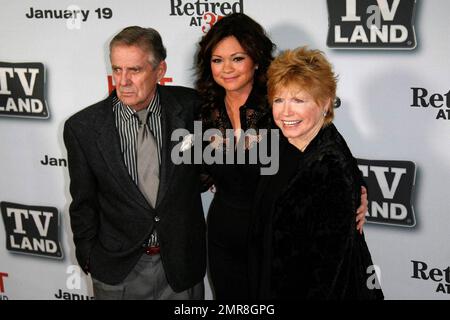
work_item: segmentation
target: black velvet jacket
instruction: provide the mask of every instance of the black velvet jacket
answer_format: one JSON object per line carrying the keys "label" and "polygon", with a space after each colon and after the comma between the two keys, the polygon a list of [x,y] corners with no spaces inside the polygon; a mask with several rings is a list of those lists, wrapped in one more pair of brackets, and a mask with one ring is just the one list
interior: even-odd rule
{"label": "black velvet jacket", "polygon": [[[369,289],[375,282],[372,259],[364,238],[356,229],[355,213],[360,203],[360,183],[361,179],[356,160],[352,155],[345,141],[332,123],[331,124],[319,132],[303,153],[297,149],[294,151],[285,138],[281,136],[280,155],[280,170],[284,170],[284,176],[263,176],[257,192],[250,242],[250,269],[252,290],[255,298],[273,299],[383,299],[382,289]],[[291,173],[287,174],[285,165],[290,166]],[[292,158],[293,154],[297,160],[293,163]]]}

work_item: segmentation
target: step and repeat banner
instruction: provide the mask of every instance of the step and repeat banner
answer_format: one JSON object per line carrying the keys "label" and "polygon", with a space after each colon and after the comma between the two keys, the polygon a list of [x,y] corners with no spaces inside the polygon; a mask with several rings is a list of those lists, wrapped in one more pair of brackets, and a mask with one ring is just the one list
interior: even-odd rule
{"label": "step and repeat banner", "polygon": [[[109,62],[108,44],[112,36],[126,26],[137,25],[156,28],[161,33],[168,52],[168,70],[161,84],[192,86],[194,82],[194,57],[199,39],[221,17],[233,12],[245,12],[263,25],[279,50],[306,45],[323,50],[333,64],[339,77],[338,89],[341,105],[336,112],[335,124],[347,139],[369,187],[369,209],[365,226],[366,238],[381,277],[381,284],[387,299],[450,299],[450,66],[448,59],[450,48],[449,1],[445,0],[223,0],[35,1],[1,1],[0,6],[0,250],[0,300],[31,299],[92,299],[91,279],[81,272],[76,262],[68,212],[70,200],[66,152],[62,138],[63,122],[77,111],[106,97],[113,87]],[[211,192],[203,195],[205,213],[211,200]],[[206,276],[207,299],[213,298]]]}

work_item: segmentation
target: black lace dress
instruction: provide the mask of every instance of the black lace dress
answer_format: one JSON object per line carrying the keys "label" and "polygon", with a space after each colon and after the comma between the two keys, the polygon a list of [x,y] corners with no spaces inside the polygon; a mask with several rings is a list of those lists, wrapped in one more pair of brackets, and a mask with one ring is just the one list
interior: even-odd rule
{"label": "black lace dress", "polygon": [[[248,272],[248,256],[247,252],[249,224],[253,201],[260,176],[261,163],[249,163],[249,153],[253,151],[258,142],[261,130],[270,128],[270,112],[264,102],[262,103],[253,92],[249,97],[247,101],[240,109],[240,120],[242,130],[254,129],[257,136],[251,134],[245,137],[245,148],[239,150],[245,149],[245,164],[236,164],[238,148],[230,147],[229,140],[215,137],[210,140],[215,141],[214,153],[223,153],[224,163],[205,164],[205,170],[213,180],[215,192],[207,217],[208,229],[208,258],[210,279],[216,299],[249,299]],[[223,136],[226,137],[226,129],[232,129],[231,122],[227,114],[224,102],[218,108],[211,110],[207,116],[203,115],[203,129],[213,128],[219,129]],[[234,164],[226,163],[225,160],[227,151],[233,153]]]}

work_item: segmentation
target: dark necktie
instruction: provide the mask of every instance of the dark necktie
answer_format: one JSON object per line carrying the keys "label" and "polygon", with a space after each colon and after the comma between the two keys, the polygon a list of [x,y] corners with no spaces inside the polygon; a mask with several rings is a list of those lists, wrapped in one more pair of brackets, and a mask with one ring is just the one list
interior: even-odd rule
{"label": "dark necktie", "polygon": [[138,183],[139,188],[149,203],[153,208],[155,207],[159,184],[159,170],[158,147],[155,138],[150,130],[147,120],[148,109],[142,109],[144,110],[137,111],[136,114],[140,121],[140,125],[138,133],[137,150],[137,161]]}

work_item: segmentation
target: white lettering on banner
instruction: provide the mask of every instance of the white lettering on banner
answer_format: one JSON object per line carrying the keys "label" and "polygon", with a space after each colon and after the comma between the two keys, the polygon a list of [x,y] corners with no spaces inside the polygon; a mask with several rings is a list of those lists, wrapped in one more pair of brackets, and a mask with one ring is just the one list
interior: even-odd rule
{"label": "white lettering on banner", "polygon": [[0,94],[4,95],[11,94],[11,91],[8,90],[7,75],[7,73],[10,77],[11,79],[13,76],[13,68],[10,68],[0,67]]}
{"label": "white lettering on banner", "polygon": [[335,33],[336,39],[334,40],[338,43],[355,43],[359,42],[364,43],[376,43],[380,41],[384,43],[400,43],[406,40],[407,36],[407,29],[403,26],[399,25],[383,26],[382,25],[381,30],[374,25],[370,26],[370,36],[368,37],[365,30],[363,26],[355,26],[352,34],[350,39],[341,35],[341,26],[335,26]]}
{"label": "white lettering on banner", "polygon": [[407,215],[407,210],[405,206],[401,204],[393,203],[381,202],[381,207],[378,202],[372,201],[370,208],[370,213],[371,217],[375,218],[380,217],[387,219],[398,220],[404,220]]}
{"label": "white lettering on banner", "polygon": [[[29,219],[30,214],[38,231],[38,232],[41,237],[47,237],[50,220],[53,216],[53,213],[49,212],[43,212],[32,210],[28,210],[12,208],[7,208],[6,212],[8,217],[14,216],[15,227],[13,232],[17,234],[27,234],[23,227],[24,223],[22,218]],[[12,235],[10,235],[10,244],[12,248],[33,251],[51,253],[55,253],[58,247],[54,241],[42,238],[33,238],[31,239],[26,236],[21,237],[20,243],[16,243],[16,238]],[[44,222],[43,224],[40,218],[42,216],[44,216]]]}
{"label": "white lettering on banner", "polygon": [[[402,42],[406,40],[409,31],[402,25],[393,25],[389,26],[385,25],[381,26],[380,12],[384,21],[393,21],[399,4],[401,0],[394,0],[391,10],[386,0],[377,0],[378,6],[372,5],[367,8],[367,13],[372,12],[372,15],[368,17],[366,25],[370,32],[370,39],[367,35],[363,26],[361,25],[356,25],[351,36],[350,40],[346,37],[341,37],[341,25],[335,25],[335,41],[339,43],[355,43],[359,41],[363,43],[375,43],[379,40],[384,43],[393,42]],[[341,18],[342,21],[361,21],[361,16],[356,16],[356,0],[346,0],[346,15]]]}
{"label": "white lettering on banner", "polygon": [[[363,176],[368,177],[368,170],[372,171],[375,175],[378,185],[382,192],[383,198],[391,200],[393,199],[396,192],[402,175],[406,174],[406,169],[402,168],[391,168],[376,166],[364,167],[366,166],[359,166],[360,170],[363,172]],[[375,201],[371,203],[371,216],[376,218],[380,215],[386,219],[402,220],[406,218],[407,214],[407,210],[405,206],[401,204],[396,203],[392,203],[382,202],[382,205],[381,205]],[[394,178],[390,188],[385,174],[389,172],[394,173]],[[399,209],[400,213],[396,210]]]}
{"label": "white lettering on banner", "polygon": [[57,245],[54,241],[45,239],[35,239],[37,238],[30,239],[27,237],[22,237],[17,244],[15,239],[11,234],[10,239],[10,244],[12,248],[43,253],[56,253],[57,249]]}
{"label": "white lettering on banner", "polygon": [[40,100],[36,99],[27,99],[17,98],[17,102],[12,98],[8,98],[5,106],[0,106],[0,111],[12,112],[19,113],[34,113],[38,114],[42,113],[44,109],[44,105],[43,104]]}
{"label": "white lettering on banner", "polygon": [[[35,68],[6,68],[0,67],[0,94],[5,95],[11,94],[11,92],[8,88],[7,76],[8,74],[10,79],[14,78],[14,73],[16,73],[19,78],[20,83],[24,91],[27,96],[32,96],[36,78],[36,75],[39,74],[39,69]],[[27,80],[26,75],[27,73],[30,74],[30,81]]]}
{"label": "white lettering on banner", "polygon": [[[378,6],[369,6],[367,11],[373,12],[375,7],[378,8],[381,13],[384,20],[387,21],[393,21],[397,10],[401,0],[394,0],[391,8],[390,9],[387,0],[377,0]],[[361,21],[361,17],[356,15],[356,0],[346,0],[346,15],[342,17],[342,21]]]}
{"label": "white lettering on banner", "polygon": [[0,62],[0,115],[33,117],[42,118],[48,118],[48,111],[44,96],[44,66],[40,63],[10,63]]}
{"label": "white lettering on banner", "polygon": [[[366,12],[373,14],[367,20],[367,26],[369,29],[371,25],[375,25],[379,28],[381,25],[381,15],[384,21],[393,21],[399,5],[401,0],[395,0],[390,9],[386,0],[377,0],[377,5],[372,5],[368,6]],[[342,16],[341,21],[347,22],[350,21],[357,22],[361,21],[361,16],[356,16],[356,0],[346,0],[346,12],[345,16]]]}
{"label": "white lettering on banner", "polygon": [[56,258],[62,258],[62,251],[59,239],[59,217],[57,209],[52,207],[47,207],[29,206],[1,201],[0,205],[6,233],[7,237],[7,241],[6,246],[8,250],[20,253],[38,255]]}
{"label": "white lettering on banner", "polygon": [[384,48],[413,49],[416,45],[415,34],[412,22],[414,16],[415,0],[393,0],[389,2],[385,0],[327,0],[329,19],[329,28],[327,42],[328,46],[334,48],[360,48],[375,49]]}
{"label": "white lettering on banner", "polygon": [[[389,199],[393,199],[398,186],[402,175],[406,174],[406,168],[390,168],[375,166],[370,166],[370,171],[374,172],[375,175],[384,197]],[[386,177],[386,172],[390,172],[394,173],[394,178],[391,187],[389,187]]]}
{"label": "white lettering on banner", "polygon": [[[31,210],[27,210],[12,208],[7,208],[7,216],[10,217],[14,214],[14,219],[16,227],[14,230],[15,233],[25,234],[27,232],[23,229],[22,218],[23,215],[25,219],[28,219],[28,212],[32,216],[37,228],[40,235],[44,237],[47,236],[48,229],[51,217],[53,217],[53,213],[49,212],[42,212]],[[44,216],[45,222],[43,225],[40,219],[40,216]]]}
{"label": "white lettering on banner", "polygon": [[411,202],[412,194],[412,190],[415,178],[415,164],[409,161],[396,161],[368,160],[358,159],[358,166],[367,184],[369,191],[369,209],[366,215],[368,222],[380,223],[407,226],[415,226],[415,216]]}

